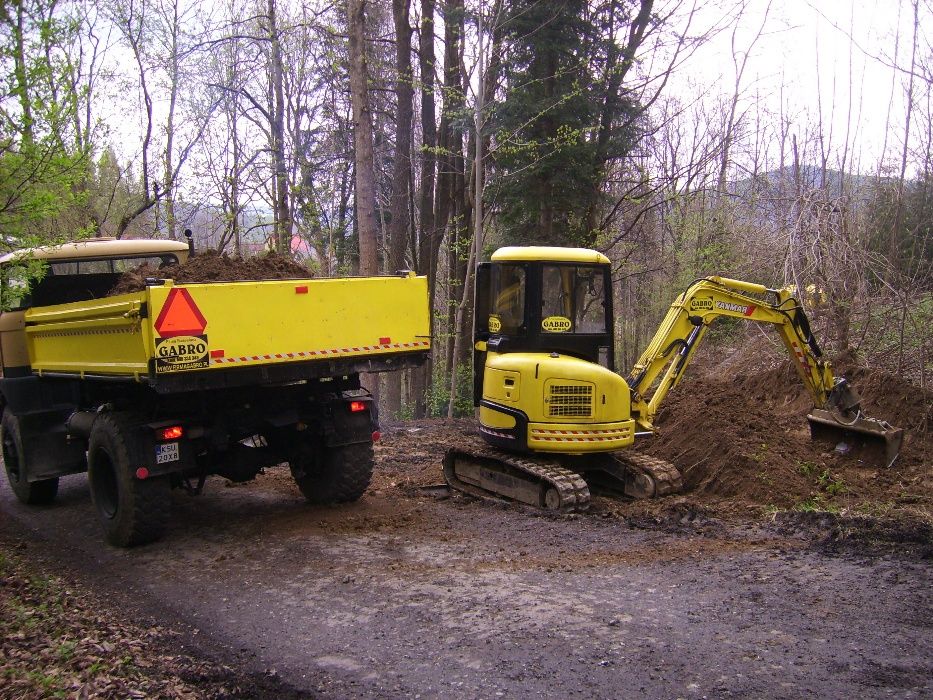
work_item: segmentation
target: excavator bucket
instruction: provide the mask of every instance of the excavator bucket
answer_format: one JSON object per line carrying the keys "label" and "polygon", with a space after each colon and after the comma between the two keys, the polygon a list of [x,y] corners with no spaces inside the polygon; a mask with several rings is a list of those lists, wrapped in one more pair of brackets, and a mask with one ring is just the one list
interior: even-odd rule
{"label": "excavator bucket", "polygon": [[816,440],[830,440],[864,447],[868,452],[883,454],[885,466],[891,466],[898,456],[903,439],[903,429],[894,427],[884,421],[857,414],[854,418],[844,419],[831,410],[814,408],[808,416],[812,438]]}
{"label": "excavator bucket", "polygon": [[894,427],[885,421],[868,417],[863,414],[860,407],[861,400],[844,379],[839,379],[831,392],[825,408],[814,408],[808,416],[811,430],[811,438],[819,440],[828,440],[864,448],[866,455],[877,454],[883,455],[885,466],[891,466],[898,456],[903,439],[903,429]]}

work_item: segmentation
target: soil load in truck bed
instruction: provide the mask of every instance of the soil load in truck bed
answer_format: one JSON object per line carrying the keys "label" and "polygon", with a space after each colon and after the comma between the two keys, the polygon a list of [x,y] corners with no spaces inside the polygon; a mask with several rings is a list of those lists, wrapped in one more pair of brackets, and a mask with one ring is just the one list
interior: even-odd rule
{"label": "soil load in truck bed", "polygon": [[171,279],[178,283],[193,283],[223,281],[251,281],[281,279],[299,279],[308,278],[311,274],[308,269],[285,255],[272,252],[250,258],[231,257],[226,254],[211,250],[200,252],[185,263],[162,266],[143,265],[123,275],[107,296],[112,296],[145,290],[147,278]]}

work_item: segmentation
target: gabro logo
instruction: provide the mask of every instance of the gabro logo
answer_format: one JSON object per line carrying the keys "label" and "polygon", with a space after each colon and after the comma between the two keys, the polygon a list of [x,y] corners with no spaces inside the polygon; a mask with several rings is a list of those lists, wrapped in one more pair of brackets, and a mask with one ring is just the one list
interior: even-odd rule
{"label": "gabro logo", "polygon": [[161,341],[157,348],[157,354],[160,359],[181,364],[201,360],[207,353],[208,346],[204,337],[190,336],[175,336]]}
{"label": "gabro logo", "polygon": [[713,310],[713,300],[708,298],[709,299],[691,299],[689,306],[690,311],[709,311]]}
{"label": "gabro logo", "polygon": [[572,326],[570,319],[562,316],[551,316],[542,320],[542,329],[548,332],[566,332],[570,330]]}

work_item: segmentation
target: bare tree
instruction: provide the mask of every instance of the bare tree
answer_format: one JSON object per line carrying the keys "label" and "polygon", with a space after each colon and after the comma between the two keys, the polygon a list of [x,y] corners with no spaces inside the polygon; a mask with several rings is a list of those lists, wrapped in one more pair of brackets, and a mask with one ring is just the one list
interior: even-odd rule
{"label": "bare tree", "polygon": [[[396,144],[393,165],[388,264],[387,271],[391,273],[404,268],[410,227],[411,185],[413,180],[411,150],[413,111],[413,74],[411,58],[412,36],[409,15],[409,0],[393,0],[392,7],[396,41],[396,85],[395,89],[397,101],[396,114]],[[386,377],[384,395],[387,411],[396,417],[401,407],[402,390],[400,373],[393,373]]]}
{"label": "bare tree", "polygon": [[378,271],[378,227],[376,217],[376,204],[372,122],[368,86],[365,29],[366,0],[348,0],[349,56],[349,78],[353,112],[355,177],[356,184],[355,199],[356,223],[358,235],[360,261],[359,268],[361,275],[375,275]]}

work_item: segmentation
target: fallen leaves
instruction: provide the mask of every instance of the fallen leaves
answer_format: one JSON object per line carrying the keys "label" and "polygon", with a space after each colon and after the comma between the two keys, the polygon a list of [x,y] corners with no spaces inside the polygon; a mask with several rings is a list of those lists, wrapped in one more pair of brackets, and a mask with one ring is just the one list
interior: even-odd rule
{"label": "fallen leaves", "polygon": [[182,700],[249,696],[248,679],[226,666],[177,653],[177,635],[161,627],[148,628],[114,614],[93,593],[53,575],[37,572],[20,545],[0,540],[0,698],[28,700],[56,697],[82,698],[169,698]]}

